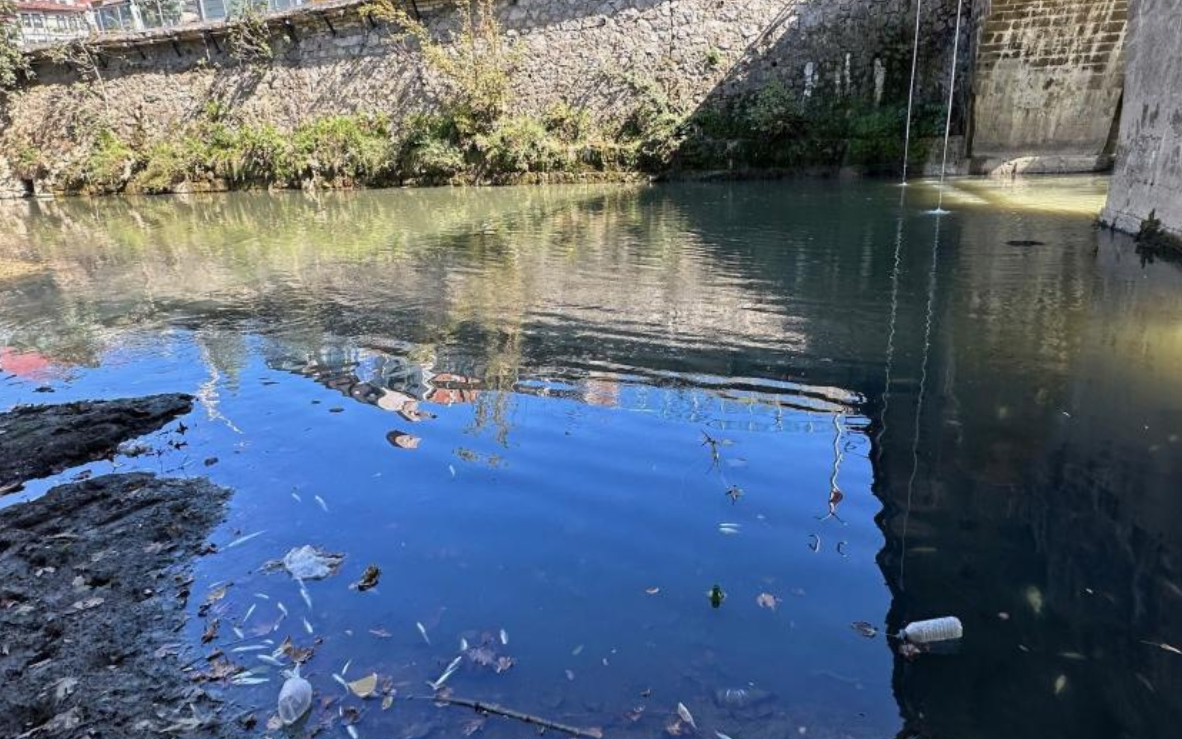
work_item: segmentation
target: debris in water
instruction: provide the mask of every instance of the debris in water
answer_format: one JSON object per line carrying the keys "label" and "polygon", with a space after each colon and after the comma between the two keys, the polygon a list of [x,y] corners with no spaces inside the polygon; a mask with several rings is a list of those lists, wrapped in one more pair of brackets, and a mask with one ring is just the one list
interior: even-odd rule
{"label": "debris in water", "polygon": [[238,546],[257,537],[266,532],[266,530],[261,530],[241,537],[225,545],[224,549],[229,549]]}
{"label": "debris in water", "polygon": [[207,624],[206,628],[203,633],[201,639],[202,643],[207,643],[217,638],[218,634],[219,620],[215,618]]}
{"label": "debris in water", "polygon": [[719,608],[725,599],[726,595],[718,584],[714,584],[708,593],[708,597],[713,608]]}
{"label": "debris in water", "polygon": [[762,608],[768,608],[774,611],[782,601],[782,599],[772,594],[764,592],[758,595],[756,599],[757,604]]}
{"label": "debris in water", "polygon": [[645,593],[649,596],[658,594],[660,591],[660,587],[649,587],[651,588],[646,588]]}
{"label": "debris in water", "polygon": [[1067,688],[1067,679],[1065,675],[1061,674],[1055,679],[1054,686],[1054,695],[1058,696]]}
{"label": "debris in water", "polygon": [[852,623],[852,628],[860,635],[866,638],[874,638],[878,632],[877,628],[868,622],[864,621],[856,621]]}
{"label": "debris in water", "polygon": [[1161,642],[1142,641],[1142,643],[1148,645],[1156,647],[1164,651],[1179,655],[1182,655],[1182,650],[1167,643]]}
{"label": "debris in water", "polygon": [[382,700],[381,705],[382,710],[388,710],[393,704],[395,696],[393,693],[384,696]]}
{"label": "debris in water", "polygon": [[1040,590],[1034,585],[1027,587],[1024,594],[1027,602],[1034,612],[1036,616],[1041,615],[1044,604],[1043,596]]}
{"label": "debris in water", "polygon": [[421,622],[416,622],[416,626],[423,639],[427,645],[431,644],[430,640],[427,634],[427,630]]}
{"label": "debris in water", "polygon": [[[282,559],[281,565],[294,578],[298,580],[313,580],[326,578],[336,573],[344,559],[344,554],[331,553],[309,545],[305,545],[290,550]],[[269,567],[274,567],[274,563],[269,563]]]}
{"label": "debris in water", "polygon": [[322,509],[326,513],[328,513],[328,508],[326,503],[322,497],[318,495],[314,495],[314,498],[318,504]]}
{"label": "debris in water", "polygon": [[377,677],[376,673],[371,673],[370,675],[348,683],[348,688],[353,694],[362,699],[370,697],[376,691],[377,685]]}
{"label": "debris in water", "polygon": [[911,643],[925,644],[942,641],[956,640],[963,637],[963,626],[958,618],[950,616],[914,622],[903,628],[900,635]]}
{"label": "debris in water", "polygon": [[299,675],[299,664],[293,670],[287,673],[287,679],[281,689],[278,700],[278,713],[280,718],[285,725],[290,726],[300,719],[310,708],[313,695],[312,687],[310,683]]}
{"label": "debris in water", "polygon": [[404,432],[398,431],[390,431],[386,437],[388,442],[397,447],[404,449],[416,449],[421,442],[420,438]]}
{"label": "debris in water", "polygon": [[743,490],[738,485],[733,485],[728,488],[725,494],[731,500],[732,504],[737,503],[743,494]]}
{"label": "debris in water", "polygon": [[466,638],[461,637],[460,642],[460,652],[466,652],[469,648],[469,644]]}
{"label": "debris in water", "polygon": [[350,587],[360,592],[364,592],[377,586],[379,581],[381,570],[375,565],[370,563],[366,568],[360,580]]}
{"label": "debris in water", "polygon": [[509,641],[507,632],[503,627],[499,634],[502,645],[508,645]]}
{"label": "debris in water", "polygon": [[821,545],[821,539],[818,535],[814,534],[810,534],[809,537],[810,540],[809,545],[809,549],[815,553],[820,551]]}
{"label": "debris in water", "polygon": [[677,713],[680,719],[690,726],[696,731],[698,727],[697,727],[693,717],[688,708],[683,703],[679,702],[677,705]]}
{"label": "debris in water", "polygon": [[[495,665],[495,672],[499,674],[508,670],[515,664],[514,658],[506,656],[499,656]],[[606,658],[605,663],[606,665]]]}

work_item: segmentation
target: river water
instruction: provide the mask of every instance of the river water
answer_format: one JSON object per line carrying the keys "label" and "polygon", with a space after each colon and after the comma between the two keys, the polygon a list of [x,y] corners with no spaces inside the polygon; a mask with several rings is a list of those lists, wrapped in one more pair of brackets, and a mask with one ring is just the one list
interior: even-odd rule
{"label": "river water", "polygon": [[[339,712],[356,707],[359,737],[525,736],[530,728],[431,704],[428,685],[469,647],[447,685],[455,696],[487,701],[617,737],[692,734],[675,709],[683,702],[703,736],[758,737],[1165,737],[1182,722],[1182,653],[1182,600],[1182,268],[1140,257],[1129,240],[1093,229],[1106,181],[1077,178],[953,184],[940,217],[930,187],[813,181],[677,186],[404,191],[21,202],[0,207],[0,405],[184,391],[200,398],[196,411],[91,473],[143,469],[174,475],[204,475],[236,491],[212,553],[197,562],[185,656],[218,646],[252,671],[250,685],[214,684],[234,705],[273,712],[281,670],[256,658],[286,637],[317,652],[303,668],[318,696],[308,727],[347,737]],[[912,621],[946,614],[964,621],[962,643],[904,660],[888,636]],[[346,555],[339,575],[300,585],[263,565],[306,543]],[[373,673],[394,703],[351,697],[332,675],[354,680]],[[76,468],[0,501],[14,506],[79,473]],[[381,568],[380,584],[365,593],[349,589],[370,563]],[[198,605],[221,583],[233,583],[202,618]],[[222,627],[210,646],[197,643],[212,616]]]}

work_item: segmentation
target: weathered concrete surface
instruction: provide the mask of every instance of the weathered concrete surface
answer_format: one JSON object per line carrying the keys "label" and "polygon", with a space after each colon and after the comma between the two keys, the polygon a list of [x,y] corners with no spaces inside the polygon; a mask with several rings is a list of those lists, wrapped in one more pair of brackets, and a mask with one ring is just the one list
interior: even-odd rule
{"label": "weathered concrete surface", "polygon": [[[165,730],[184,731],[183,736],[219,738],[246,734],[218,712],[220,704],[183,675],[175,650],[168,647],[183,622],[189,582],[184,566],[198,553],[208,532],[220,520],[228,491],[203,480],[167,480],[140,473],[108,476],[53,488],[43,498],[0,511],[0,684],[0,736],[57,739],[161,736]],[[186,727],[193,716],[210,717],[208,722]]]}
{"label": "weathered concrete surface", "polygon": [[1111,166],[1111,136],[1122,93],[1128,0],[986,0],[979,2],[980,24],[974,71],[972,155],[974,172],[1003,174],[1095,171]]}
{"label": "weathered concrete surface", "polygon": [[162,394],[143,398],[80,402],[57,405],[18,407],[0,416],[0,494],[18,490],[24,481],[53,474],[70,467],[110,456],[121,442],[156,430],[175,417],[191,410],[193,397],[182,394]]}
{"label": "weathered concrete surface", "polygon": [[1136,233],[1152,212],[1160,220],[1162,229],[1182,238],[1182,69],[1182,0],[1132,0],[1125,103],[1121,121],[1116,166],[1102,220],[1121,230]]}

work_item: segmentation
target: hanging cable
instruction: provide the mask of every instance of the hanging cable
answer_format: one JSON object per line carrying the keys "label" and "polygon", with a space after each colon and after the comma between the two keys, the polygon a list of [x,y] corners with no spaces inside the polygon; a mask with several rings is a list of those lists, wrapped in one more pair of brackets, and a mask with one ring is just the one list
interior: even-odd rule
{"label": "hanging cable", "polygon": [[942,211],[942,204],[943,200],[951,121],[957,72],[959,38],[962,16],[963,0],[958,0],[952,60],[951,79],[950,79],[942,162],[939,187],[937,211]]}
{"label": "hanging cable", "polygon": [[902,184],[907,185],[907,173],[909,154],[909,148],[912,114],[917,66],[920,23],[923,0],[917,0],[916,17],[914,36],[912,62],[908,98],[907,115],[905,127],[905,146],[902,167]]}

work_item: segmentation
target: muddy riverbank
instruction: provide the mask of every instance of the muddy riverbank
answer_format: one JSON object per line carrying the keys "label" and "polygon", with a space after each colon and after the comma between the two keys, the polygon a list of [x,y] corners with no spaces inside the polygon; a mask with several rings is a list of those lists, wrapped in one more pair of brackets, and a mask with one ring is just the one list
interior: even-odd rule
{"label": "muddy riverbank", "polygon": [[[143,473],[107,475],[55,487],[42,497],[0,511],[0,682],[0,736],[16,739],[157,736],[164,732],[184,732],[184,736],[219,737],[241,734],[219,699],[183,675],[184,650],[179,638],[191,581],[189,566],[206,549],[207,534],[222,518],[229,491],[199,479],[164,479]],[[189,396],[169,395],[142,399],[22,408],[0,415],[0,468],[7,486],[111,454],[119,442],[157,428],[191,407]]]}

